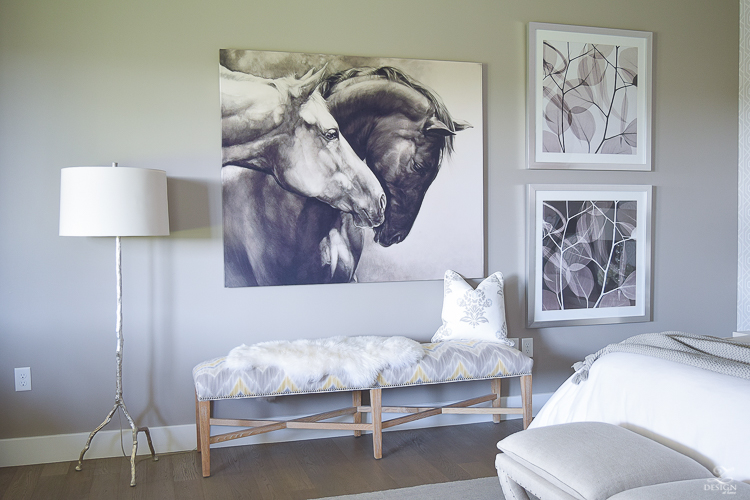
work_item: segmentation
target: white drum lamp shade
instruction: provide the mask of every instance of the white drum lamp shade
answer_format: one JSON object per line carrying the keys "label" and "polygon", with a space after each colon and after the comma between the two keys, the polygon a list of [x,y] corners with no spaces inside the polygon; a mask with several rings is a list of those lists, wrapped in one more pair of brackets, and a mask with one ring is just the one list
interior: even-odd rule
{"label": "white drum lamp shade", "polygon": [[60,227],[58,232],[62,236],[156,236],[169,235],[166,171],[127,167],[70,167],[61,169]]}

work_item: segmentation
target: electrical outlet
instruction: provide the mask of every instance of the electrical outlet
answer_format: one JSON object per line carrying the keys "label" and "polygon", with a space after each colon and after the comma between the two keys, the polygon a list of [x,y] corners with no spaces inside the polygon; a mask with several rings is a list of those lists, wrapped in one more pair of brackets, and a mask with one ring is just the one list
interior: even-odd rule
{"label": "electrical outlet", "polygon": [[15,368],[15,391],[31,391],[31,378],[30,367],[24,367],[22,368]]}
{"label": "electrical outlet", "polygon": [[513,348],[521,350],[519,349],[520,345],[519,342],[519,338],[508,338],[507,340],[511,341],[513,343],[512,346]]}
{"label": "electrical outlet", "polygon": [[531,338],[525,338],[523,339],[522,340],[522,349],[521,349],[523,353],[530,357],[533,357],[533,339]]}

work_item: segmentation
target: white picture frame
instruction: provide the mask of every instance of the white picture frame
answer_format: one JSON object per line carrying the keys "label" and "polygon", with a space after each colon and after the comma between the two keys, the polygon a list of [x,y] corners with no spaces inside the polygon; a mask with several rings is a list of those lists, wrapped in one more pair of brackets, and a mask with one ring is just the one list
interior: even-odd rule
{"label": "white picture frame", "polygon": [[541,185],[533,184],[528,187],[527,321],[530,328],[651,321],[651,255],[652,185]]}
{"label": "white picture frame", "polygon": [[538,23],[529,23],[529,54],[527,108],[527,165],[529,169],[572,169],[652,171],[652,33],[648,32]]}

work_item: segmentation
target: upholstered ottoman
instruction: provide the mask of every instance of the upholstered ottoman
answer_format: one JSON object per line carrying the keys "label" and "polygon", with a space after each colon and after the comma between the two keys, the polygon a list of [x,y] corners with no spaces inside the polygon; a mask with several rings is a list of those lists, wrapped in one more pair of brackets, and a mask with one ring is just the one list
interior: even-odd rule
{"label": "upholstered ottoman", "polygon": [[506,500],[528,500],[530,494],[541,500],[593,500],[708,499],[723,491],[732,492],[734,500],[750,498],[750,485],[716,478],[701,464],[661,444],[619,426],[597,422],[579,422],[531,429],[511,435],[498,443],[498,447],[503,453],[497,455],[496,466]]}

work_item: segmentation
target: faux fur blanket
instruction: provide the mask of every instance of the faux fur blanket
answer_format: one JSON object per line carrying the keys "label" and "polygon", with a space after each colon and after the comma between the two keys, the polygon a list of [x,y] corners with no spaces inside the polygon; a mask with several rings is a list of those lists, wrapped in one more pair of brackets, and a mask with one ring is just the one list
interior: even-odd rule
{"label": "faux fur blanket", "polygon": [[730,340],[716,337],[690,334],[679,332],[664,332],[660,333],[643,334],[631,337],[619,343],[609,345],[594,354],[587,356],[584,361],[575,363],[572,368],[576,371],[572,380],[575,385],[587,379],[589,370],[592,364],[600,357],[611,352],[627,352],[651,356],[669,360],[741,378],[750,379],[750,345],[737,343]]}
{"label": "faux fur blanket", "polygon": [[388,367],[400,368],[414,365],[425,355],[422,346],[416,341],[401,336],[387,337],[366,336],[352,337],[339,336],[330,338],[288,341],[272,341],[255,344],[250,346],[242,345],[231,350],[227,358],[227,367],[240,369],[277,367],[285,372],[296,383],[304,383],[321,379],[329,375],[335,376],[346,386],[356,388],[374,386],[379,372]]}

